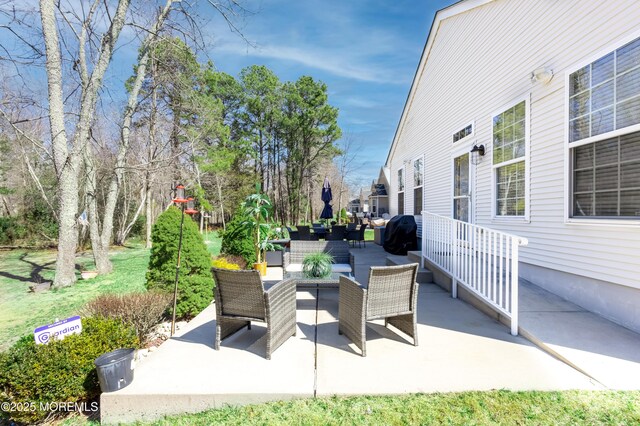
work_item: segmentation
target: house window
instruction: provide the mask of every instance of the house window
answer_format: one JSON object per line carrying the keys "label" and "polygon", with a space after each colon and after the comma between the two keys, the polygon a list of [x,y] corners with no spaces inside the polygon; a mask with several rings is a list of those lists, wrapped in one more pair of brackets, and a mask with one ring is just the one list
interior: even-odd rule
{"label": "house window", "polygon": [[640,133],[637,128],[640,123],[640,37],[570,74],[568,91],[569,105],[568,129],[569,153],[571,172],[571,188],[570,216],[576,218],[631,218],[640,219]]}
{"label": "house window", "polygon": [[569,142],[574,142],[633,125],[640,124],[640,38],[639,38],[589,64],[570,74],[569,79]]}
{"label": "house window", "polygon": [[469,153],[466,153],[454,159],[454,178],[453,209],[453,218],[459,220],[466,222],[470,222],[470,180],[469,157]]}
{"label": "house window", "polygon": [[455,143],[459,141],[472,134],[473,132],[473,124],[469,124],[469,125],[453,134],[453,143]]}
{"label": "house window", "polygon": [[573,204],[572,211],[574,217],[623,217],[636,219],[640,217],[640,131],[626,135],[611,138],[588,144],[572,149],[572,174]]}
{"label": "house window", "polygon": [[404,214],[404,169],[400,168],[398,171],[398,214],[400,215]]}
{"label": "house window", "polygon": [[414,215],[422,215],[423,195],[423,162],[422,158],[420,158],[415,160],[413,164],[414,166]]}
{"label": "house window", "polygon": [[495,217],[525,217],[526,213],[526,156],[526,101],[522,101],[493,117],[493,164],[495,180]]}

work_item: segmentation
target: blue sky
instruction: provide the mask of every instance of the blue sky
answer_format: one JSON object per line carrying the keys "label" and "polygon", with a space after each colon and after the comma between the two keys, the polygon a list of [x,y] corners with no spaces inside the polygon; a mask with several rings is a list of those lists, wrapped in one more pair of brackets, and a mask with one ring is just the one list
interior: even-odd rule
{"label": "blue sky", "polygon": [[[202,59],[213,61],[218,70],[237,76],[242,68],[254,64],[265,65],[275,72],[282,81],[294,81],[304,74],[327,83],[330,103],[340,109],[339,124],[343,131],[343,138],[350,138],[359,156],[350,177],[351,182],[366,188],[377,175],[384,162],[403,108],[435,11],[454,3],[454,0],[241,0],[252,13],[244,19],[235,21],[250,44],[233,32],[219,14],[210,6],[208,1],[202,0],[199,4],[199,12],[205,21],[201,30],[206,39],[206,53]],[[136,59],[139,41],[132,40],[134,33],[131,28],[125,28],[121,43],[115,54],[105,79],[103,102],[119,104],[124,102],[123,82],[132,75],[132,68]],[[26,9],[37,10],[37,0],[20,0]],[[33,79],[45,81],[41,69],[32,69]],[[75,8],[77,0],[67,0],[68,4]]]}
{"label": "blue sky", "polygon": [[213,38],[208,53],[219,70],[236,76],[243,67],[253,64],[265,65],[274,71],[281,80],[295,80],[302,75],[309,75],[326,83],[329,91],[329,102],[340,109],[339,123],[344,135],[352,139],[352,144],[360,147],[357,170],[352,174],[353,181],[365,187],[375,178],[384,162],[409,90],[435,11],[454,3],[450,0],[357,0],[343,1],[298,0],[265,0],[249,3],[249,8],[256,12],[241,23],[243,35],[256,47],[248,46],[239,36],[230,32],[227,25],[220,19],[213,17],[208,29]]}

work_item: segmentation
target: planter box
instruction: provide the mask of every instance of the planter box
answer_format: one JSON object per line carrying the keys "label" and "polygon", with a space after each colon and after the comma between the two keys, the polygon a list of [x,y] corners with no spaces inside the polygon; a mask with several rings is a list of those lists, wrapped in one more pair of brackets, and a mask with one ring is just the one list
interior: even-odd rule
{"label": "planter box", "polygon": [[268,267],[278,266],[281,267],[283,266],[283,251],[279,250],[275,250],[277,251],[267,251],[265,257],[267,264]]}
{"label": "planter box", "polygon": [[374,230],[374,243],[379,245],[383,245],[384,241],[385,227],[375,227]]}

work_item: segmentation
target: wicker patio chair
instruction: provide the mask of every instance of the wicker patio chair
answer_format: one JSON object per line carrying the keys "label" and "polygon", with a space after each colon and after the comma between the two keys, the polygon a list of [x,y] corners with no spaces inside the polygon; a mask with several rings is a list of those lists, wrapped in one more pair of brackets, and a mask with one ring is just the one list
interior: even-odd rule
{"label": "wicker patio chair", "polygon": [[339,292],[339,334],[344,334],[362,350],[362,357],[366,356],[366,321],[385,318],[385,327],[390,324],[412,337],[414,341],[414,346],[418,346],[417,325],[417,298],[418,288],[416,280],[418,267],[417,262],[413,264],[383,267],[371,267],[368,286],[363,286],[354,280],[343,276],[340,277]]}
{"label": "wicker patio chair", "polygon": [[300,239],[298,231],[294,231],[289,227],[287,225],[286,229],[287,228],[289,235],[290,240],[298,240]]}
{"label": "wicker patio chair", "polygon": [[306,225],[297,225],[296,227],[298,231],[299,236],[299,240],[307,241],[314,240],[318,240],[317,236],[313,235],[310,231],[310,227]]}
{"label": "wicker patio chair", "polygon": [[359,229],[355,230],[348,231],[346,235],[346,239],[351,242],[353,247],[355,247],[355,242],[358,242],[358,247],[360,248],[363,242],[366,249],[365,232],[368,225],[366,224],[362,224]]}
{"label": "wicker patio chair", "polygon": [[215,349],[219,351],[221,341],[246,326],[251,330],[251,321],[265,322],[267,326],[266,359],[270,359],[272,353],[290,337],[296,335],[296,284],[294,280],[287,280],[281,281],[266,290],[257,270],[239,271],[212,268],[215,281],[216,329]]}

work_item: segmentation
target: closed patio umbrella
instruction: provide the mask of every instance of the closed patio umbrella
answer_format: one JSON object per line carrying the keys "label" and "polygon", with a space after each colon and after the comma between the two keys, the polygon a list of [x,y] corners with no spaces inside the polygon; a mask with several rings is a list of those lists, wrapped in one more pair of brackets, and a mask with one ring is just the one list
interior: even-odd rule
{"label": "closed patio umbrella", "polygon": [[332,199],[332,194],[331,189],[328,178],[326,176],[325,178],[322,191],[321,199],[325,203],[324,207],[320,216],[321,219],[329,219],[333,218],[333,214],[332,207],[329,203]]}

